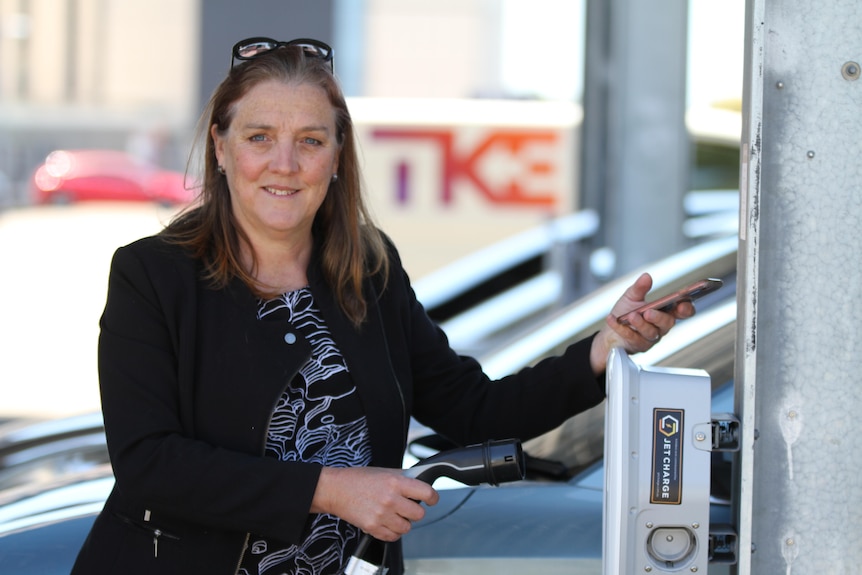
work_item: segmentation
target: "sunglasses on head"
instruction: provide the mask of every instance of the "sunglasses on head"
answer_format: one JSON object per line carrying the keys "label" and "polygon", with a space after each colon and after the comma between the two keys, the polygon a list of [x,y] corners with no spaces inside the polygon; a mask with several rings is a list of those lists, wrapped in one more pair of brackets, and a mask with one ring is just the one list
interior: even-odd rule
{"label": "sunglasses on head", "polygon": [[233,46],[232,52],[231,69],[235,66],[237,61],[245,61],[253,59],[278,48],[292,46],[300,47],[306,55],[323,59],[325,62],[329,62],[331,69],[334,73],[334,51],[330,46],[323,42],[313,39],[303,38],[286,41],[279,41],[264,37],[254,37],[240,41]]}

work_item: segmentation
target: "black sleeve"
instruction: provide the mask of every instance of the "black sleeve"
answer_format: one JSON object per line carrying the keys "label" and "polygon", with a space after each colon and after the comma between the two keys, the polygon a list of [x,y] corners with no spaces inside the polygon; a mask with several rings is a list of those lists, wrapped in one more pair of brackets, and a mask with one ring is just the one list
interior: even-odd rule
{"label": "black sleeve", "polygon": [[444,333],[427,315],[421,304],[416,299],[406,274],[401,268],[397,258],[393,258],[397,272],[391,275],[392,289],[405,293],[402,325],[408,341],[413,384],[414,407],[413,414],[416,419],[457,443],[464,444],[491,439],[517,438],[526,440],[552,429],[570,417],[600,403],[604,398],[604,377],[593,373],[590,361],[590,352],[593,336],[573,344],[560,356],[547,358],[532,366],[498,380],[490,380],[475,359],[458,355],[450,346]]}

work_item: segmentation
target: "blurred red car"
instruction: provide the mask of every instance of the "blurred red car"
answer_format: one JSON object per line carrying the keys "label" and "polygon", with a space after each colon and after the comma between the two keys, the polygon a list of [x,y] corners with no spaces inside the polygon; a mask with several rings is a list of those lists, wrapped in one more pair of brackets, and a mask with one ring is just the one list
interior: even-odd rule
{"label": "blurred red car", "polygon": [[50,153],[43,164],[36,169],[32,179],[33,199],[36,204],[57,203],[66,203],[95,200],[151,201],[166,205],[186,204],[194,198],[194,189],[186,185],[184,173],[162,169],[125,152],[109,150],[58,150]]}

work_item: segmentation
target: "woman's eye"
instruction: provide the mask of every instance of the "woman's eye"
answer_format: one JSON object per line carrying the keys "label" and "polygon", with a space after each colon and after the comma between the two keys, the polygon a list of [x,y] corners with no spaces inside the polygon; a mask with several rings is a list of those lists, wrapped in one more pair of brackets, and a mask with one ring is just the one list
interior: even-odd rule
{"label": "woman's eye", "polygon": [[307,137],[302,140],[304,144],[315,145],[320,145],[321,141],[317,139],[311,137]]}
{"label": "woman's eye", "polygon": [[258,134],[250,137],[250,140],[254,142],[261,142],[266,140],[266,136],[262,134]]}

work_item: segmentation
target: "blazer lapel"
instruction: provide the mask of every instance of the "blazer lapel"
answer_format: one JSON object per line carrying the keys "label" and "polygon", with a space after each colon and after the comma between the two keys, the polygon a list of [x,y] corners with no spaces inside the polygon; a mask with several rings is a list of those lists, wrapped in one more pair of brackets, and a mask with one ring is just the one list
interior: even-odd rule
{"label": "blazer lapel", "polygon": [[252,453],[262,453],[267,428],[276,402],[290,381],[311,355],[311,346],[304,338],[288,336],[295,329],[289,323],[256,319],[256,299],[241,281],[235,279],[227,289],[217,290],[202,288],[199,295],[198,334],[201,357],[209,359],[199,362],[200,375],[195,395],[196,429],[220,445]]}

